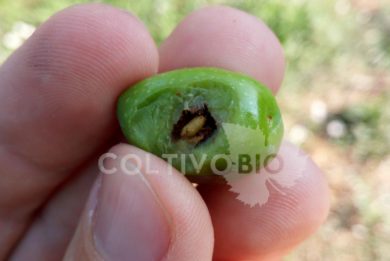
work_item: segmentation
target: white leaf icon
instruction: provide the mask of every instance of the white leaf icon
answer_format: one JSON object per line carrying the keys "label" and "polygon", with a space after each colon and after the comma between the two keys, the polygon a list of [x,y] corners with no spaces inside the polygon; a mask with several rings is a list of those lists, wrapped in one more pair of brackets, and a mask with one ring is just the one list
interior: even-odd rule
{"label": "white leaf icon", "polygon": [[[248,155],[254,157],[257,155],[252,155],[254,151],[265,151],[265,138],[263,133],[260,128],[254,129],[248,128],[235,124],[227,123],[223,123],[222,126],[227,138],[229,145],[230,158],[233,165],[233,170],[238,172],[238,160],[241,155]],[[248,141],[248,137],[255,137],[249,144]],[[263,154],[259,156],[264,156]]]}
{"label": "white leaf icon", "polygon": [[[284,195],[283,189],[293,187],[306,168],[307,156],[301,154],[299,150],[291,144],[286,142],[283,143],[277,155],[274,154],[277,148],[270,146],[266,148],[264,143],[265,139],[263,134],[260,129],[252,129],[233,124],[222,124],[229,143],[230,154],[233,163],[237,163],[237,155],[257,151],[253,148],[259,148],[263,151],[267,151],[267,155],[261,159],[266,161],[271,155],[275,157],[264,167],[259,172],[245,173],[239,173],[236,168],[231,173],[224,175],[230,188],[229,190],[238,194],[237,199],[250,206],[250,207],[261,206],[267,203],[270,195],[267,184],[272,186],[280,193]],[[250,144],[246,144],[242,142],[247,134],[258,138]]]}
{"label": "white leaf icon", "polygon": [[266,186],[267,177],[264,175],[260,175],[255,173],[247,174],[230,173],[224,176],[230,187],[231,185],[230,191],[234,192],[238,194],[236,198],[245,204],[247,204],[251,207],[253,207],[257,204],[260,206],[264,204],[268,201],[269,196],[269,192]]}

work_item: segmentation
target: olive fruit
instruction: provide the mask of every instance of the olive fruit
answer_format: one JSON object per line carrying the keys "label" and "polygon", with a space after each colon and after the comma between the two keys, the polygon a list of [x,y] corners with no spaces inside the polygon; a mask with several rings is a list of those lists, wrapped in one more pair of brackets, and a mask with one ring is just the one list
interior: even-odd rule
{"label": "olive fruit", "polygon": [[[250,77],[237,73],[215,68],[186,68],[160,74],[141,81],[128,89],[119,97],[117,112],[118,119],[123,132],[129,143],[163,158],[194,181],[216,174],[216,170],[221,171],[228,166],[226,157],[220,157],[217,161],[213,157],[223,155],[232,155],[232,144],[238,143],[250,153],[264,155],[271,152],[276,152],[280,144],[283,133],[283,124],[278,106],[270,90],[266,87]],[[228,137],[224,124],[241,127],[242,131]],[[264,144],[254,145],[259,138]],[[258,163],[256,169],[265,164]]]}

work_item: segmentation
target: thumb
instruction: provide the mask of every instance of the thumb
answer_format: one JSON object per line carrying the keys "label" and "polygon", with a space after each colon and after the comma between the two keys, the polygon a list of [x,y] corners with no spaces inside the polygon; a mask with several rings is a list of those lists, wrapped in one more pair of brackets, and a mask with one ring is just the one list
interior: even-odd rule
{"label": "thumb", "polygon": [[129,145],[121,144],[112,148],[100,167],[106,174],[101,174],[95,184],[92,190],[75,234],[69,246],[64,260],[135,260],[139,261],[148,260],[211,260],[213,245],[213,231],[209,214],[202,199],[196,190],[184,177],[164,161],[150,154]]}

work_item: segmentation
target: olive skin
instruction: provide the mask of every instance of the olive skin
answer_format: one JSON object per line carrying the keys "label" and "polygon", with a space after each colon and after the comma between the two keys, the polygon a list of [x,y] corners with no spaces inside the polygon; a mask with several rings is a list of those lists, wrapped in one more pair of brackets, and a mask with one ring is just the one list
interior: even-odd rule
{"label": "olive skin", "polygon": [[[256,139],[256,135],[263,135],[265,145],[256,147],[249,152],[264,154],[268,148],[273,148],[275,153],[280,144],[283,134],[283,125],[279,109],[274,97],[269,89],[250,77],[237,73],[215,68],[186,68],[159,74],[141,81],[128,89],[118,98],[117,116],[122,130],[129,143],[154,154],[167,160],[167,155],[178,155],[170,157],[170,163],[192,180],[199,178],[215,175],[212,164],[219,169],[226,167],[226,162],[222,160],[212,162],[214,155],[231,155],[229,144],[232,144],[232,136],[228,139],[223,127],[224,122],[250,129],[258,129],[262,131],[243,133],[239,138],[239,142],[251,144]],[[198,163],[204,160],[201,167],[194,165],[194,158]]]}

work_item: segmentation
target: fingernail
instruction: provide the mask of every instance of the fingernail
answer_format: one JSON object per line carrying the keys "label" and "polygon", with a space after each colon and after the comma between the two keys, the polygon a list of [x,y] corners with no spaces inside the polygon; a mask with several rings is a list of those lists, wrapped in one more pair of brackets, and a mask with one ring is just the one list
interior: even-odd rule
{"label": "fingernail", "polygon": [[104,259],[111,260],[161,260],[166,254],[169,246],[170,238],[170,226],[169,218],[158,198],[158,196],[153,190],[147,180],[139,170],[128,161],[126,168],[131,168],[134,175],[120,174],[104,175],[101,187],[98,195],[98,199],[93,219],[93,230],[96,249],[101,254]]}

